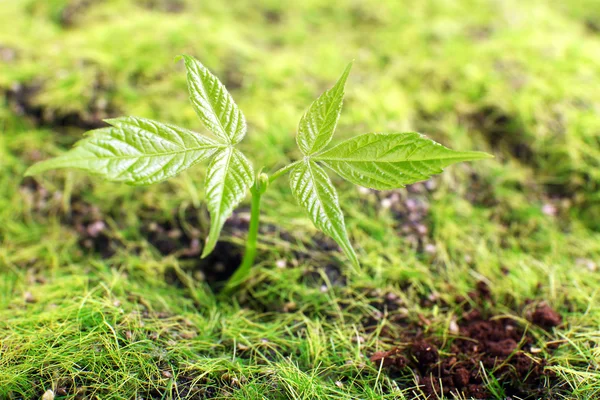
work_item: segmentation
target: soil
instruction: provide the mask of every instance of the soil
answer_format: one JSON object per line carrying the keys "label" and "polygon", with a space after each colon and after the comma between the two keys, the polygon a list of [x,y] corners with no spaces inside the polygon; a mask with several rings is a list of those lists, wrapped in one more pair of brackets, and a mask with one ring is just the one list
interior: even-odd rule
{"label": "soil", "polygon": [[500,155],[505,152],[512,155],[515,158],[525,164],[529,164],[533,163],[535,159],[533,150],[529,143],[525,142],[523,133],[525,129],[523,123],[517,118],[494,106],[487,106],[463,116],[464,123],[472,129],[483,134],[492,147]]}
{"label": "soil", "polygon": [[538,304],[530,319],[534,323],[538,325],[547,329],[558,326],[562,324],[562,317],[546,303]]}
{"label": "soil", "polygon": [[100,254],[104,258],[109,258],[114,255],[121,245],[119,241],[111,236],[106,216],[101,211],[98,207],[88,203],[77,196],[71,197],[68,212],[64,212],[62,208],[63,193],[59,191],[50,191],[33,178],[25,177],[19,187],[24,200],[29,206],[32,211],[39,215],[46,217],[57,214],[62,223],[72,227],[78,234],[79,238],[78,243],[82,249]]}
{"label": "soil", "polygon": [[95,94],[90,100],[85,112],[60,112],[37,103],[36,98],[37,94],[41,92],[43,88],[43,84],[39,82],[24,84],[14,83],[12,87],[5,91],[4,95],[9,106],[16,115],[24,116],[37,126],[42,127],[47,127],[55,129],[66,128],[79,128],[85,130],[95,129],[106,126],[104,119],[116,116],[118,112],[106,99],[104,92],[110,88],[106,78],[99,74],[96,78],[93,89]]}
{"label": "soil", "polygon": [[[438,336],[424,335],[421,326],[428,325],[425,318],[420,316],[421,324],[410,325],[402,300],[392,293],[383,293],[377,290],[367,293],[373,300],[372,305],[376,312],[363,323],[366,330],[384,314],[396,328],[392,334],[389,327],[380,333],[399,344],[389,350],[372,354],[371,361],[382,365],[391,378],[407,377],[412,372],[416,376],[422,391],[433,399],[442,393],[468,396],[475,399],[490,398],[492,394],[486,384],[486,376],[493,375],[501,385],[506,395],[524,398],[551,398],[551,394],[543,390],[544,382],[554,378],[552,373],[544,369],[546,365],[543,352],[535,347],[535,337],[512,319],[487,313],[485,304],[493,302],[490,288],[481,281],[469,295],[470,300],[456,299],[457,303],[463,304],[463,315],[456,323],[449,343],[441,343]],[[241,247],[225,241],[220,241],[211,256],[203,260],[199,258],[207,222],[206,211],[190,207],[183,210],[175,210],[163,221],[153,221],[157,214],[154,209],[141,212],[142,224],[141,233],[163,256],[172,255],[179,259],[183,268],[195,278],[201,278],[214,288],[232,274],[241,261]],[[71,200],[70,213],[61,216],[63,223],[70,225],[79,233],[81,247],[110,258],[121,244],[110,235],[106,216],[97,208],[76,197]],[[533,323],[547,330],[562,324],[562,317],[545,302],[530,306],[524,316]],[[46,190],[33,179],[26,178],[21,188],[31,199],[35,211],[49,214],[48,205],[55,195]],[[248,227],[247,210],[236,211],[227,222],[224,230],[227,235],[244,237]],[[297,257],[310,257],[313,251],[326,253],[337,249],[337,245],[327,239],[316,238],[310,245],[307,254],[298,252]],[[346,279],[337,264],[331,263],[323,269],[330,284],[345,287]],[[425,207],[405,207],[408,214],[404,214],[409,223],[424,215]],[[435,304],[445,309],[449,307],[433,293],[423,297],[422,307]],[[325,281],[320,273],[309,271],[304,277],[307,284],[324,285]],[[175,284],[183,284],[175,272],[166,275],[167,280]],[[266,224],[261,229],[266,234],[275,232],[276,227]],[[294,240],[293,235],[281,231],[279,236]],[[408,200],[414,191],[410,190],[406,193]],[[185,389],[186,383],[182,382],[180,387]],[[477,304],[476,308],[471,308],[470,304]]]}
{"label": "soil", "polygon": [[[538,160],[556,156],[552,154],[544,154],[544,149],[534,149],[531,142],[524,134],[526,127],[519,117],[511,114],[495,106],[486,106],[460,116],[462,123],[469,128],[482,134],[494,150],[495,155],[502,161],[507,155],[532,168],[535,173],[540,173],[545,176],[547,172]],[[576,196],[578,192],[595,193],[599,185],[596,179],[586,172],[572,171],[563,179],[557,179],[553,182],[544,179],[544,183],[537,188],[535,183],[528,183],[529,192],[537,193],[538,197],[550,199],[552,201],[569,203],[569,207],[578,209],[579,219],[587,226],[593,230],[600,231],[600,225],[596,222],[600,213],[600,207],[597,202],[586,200],[584,196]],[[482,181],[474,174],[472,178],[473,191],[467,196],[472,203],[488,206],[494,206],[497,202],[494,198],[492,191],[485,187],[486,183]],[[549,128],[554,132],[564,134],[564,116],[556,114]],[[568,212],[569,216],[566,221],[572,220],[572,213]]]}
{"label": "soil", "polygon": [[[486,313],[483,306],[471,310],[468,302],[464,302],[464,312],[461,318],[455,325],[455,332],[449,332],[450,338],[449,343],[442,343],[437,336],[425,335],[418,326],[403,327],[404,336],[394,339],[398,345],[387,351],[374,352],[369,359],[377,365],[381,365],[392,379],[405,377],[414,374],[417,378],[421,391],[431,399],[439,398],[443,395],[452,395],[476,399],[486,399],[495,397],[486,384],[492,374],[499,383],[506,396],[526,399],[540,398],[551,399],[553,394],[544,389],[546,381],[556,378],[553,373],[544,368],[547,364],[542,350],[535,347],[536,341],[531,332],[527,331],[512,318]],[[550,329],[563,323],[561,316],[547,304],[541,302],[529,316],[533,323],[545,329]],[[490,297],[489,288],[482,282],[469,297],[474,298],[481,304]]]}
{"label": "soil", "polygon": [[59,18],[59,22],[62,26],[66,28],[73,27],[77,22],[78,17],[82,14],[91,6],[96,2],[100,3],[99,2],[103,0],[74,0],[67,3],[64,7],[60,13]]}
{"label": "soil", "polygon": [[465,196],[466,198],[471,204],[487,208],[493,208],[499,205],[500,203],[496,197],[491,183],[487,181],[479,174],[473,170],[469,175],[469,189]]}
{"label": "soil", "polygon": [[145,8],[157,11],[169,13],[182,13],[185,9],[185,0],[138,0],[140,5]]}
{"label": "soil", "polygon": [[[243,252],[243,245],[225,240],[220,240],[211,254],[204,259],[200,258],[205,238],[208,233],[209,216],[204,208],[198,209],[190,206],[182,210],[174,209],[165,217],[157,219],[160,211],[152,209],[140,210],[138,214],[140,218],[140,234],[163,256],[173,256],[178,259],[181,269],[196,281],[204,281],[214,290],[218,290],[221,285],[231,276],[241,263]],[[113,235],[110,221],[123,220],[122,216],[103,213],[99,208],[76,196],[69,199],[68,212],[63,211],[63,192],[48,190],[32,177],[25,177],[21,184],[20,190],[24,200],[29,206],[32,212],[45,218],[56,214],[64,225],[72,227],[79,235],[79,244],[82,249],[99,255],[103,258],[110,258],[124,245]],[[303,250],[291,251],[293,257],[291,266],[296,266],[303,260],[319,261],[300,278],[305,284],[317,287],[325,287],[330,284],[334,286],[346,286],[346,278],[338,264],[331,262],[332,258],[331,253],[339,251],[339,247],[333,240],[318,234],[302,246]],[[233,213],[224,225],[222,237],[246,238],[249,222],[249,210],[241,207]],[[299,243],[294,235],[268,223],[262,223],[259,230],[264,237],[276,235],[281,239],[293,244]],[[166,272],[165,281],[185,288],[185,283],[175,270],[171,269]],[[284,268],[288,265],[282,259]],[[323,278],[322,271],[326,272]]]}
{"label": "soil", "polygon": [[383,192],[367,189],[362,190],[360,193],[366,196],[373,196],[377,201],[380,208],[388,209],[391,213],[395,222],[395,228],[398,233],[419,252],[435,253],[435,246],[431,238],[431,233],[429,227],[429,200],[431,195],[437,188],[437,178],[434,177],[426,181],[406,186],[407,188]]}
{"label": "soil", "polygon": [[[324,266],[318,264],[305,271],[302,278],[302,282],[308,286],[316,287],[320,287],[325,291],[329,285],[343,287],[347,285],[347,278],[343,273],[339,265],[331,263],[329,263]],[[325,278],[323,275],[324,272]]]}
{"label": "soil", "polygon": [[600,21],[597,21],[590,18],[584,21],[584,25],[587,31],[593,34],[599,34],[600,32]]}
{"label": "soil", "polygon": [[264,9],[262,13],[265,21],[270,24],[279,24],[282,20],[282,15],[281,11],[273,9]]}
{"label": "soil", "polygon": [[[168,219],[156,222],[154,219],[158,213],[153,210],[142,210],[140,214],[142,219],[140,232],[153,247],[163,256],[174,256],[178,258],[184,271],[191,274],[195,280],[204,281],[214,288],[231,276],[240,263],[243,249],[239,246],[225,241],[219,241],[211,255],[204,259],[200,258],[203,246],[203,239],[208,233],[200,230],[206,224],[200,217],[205,210],[199,210],[188,206],[181,215],[178,209],[172,211]],[[97,254],[104,258],[111,258],[123,244],[111,232],[109,220],[122,220],[118,216],[106,215],[96,206],[75,195],[69,201],[68,212],[63,211],[63,192],[48,190],[33,178],[27,177],[21,182],[20,192],[33,213],[46,218],[55,214],[60,219],[61,223],[74,229],[79,237],[78,243],[84,251]],[[224,235],[237,236],[245,236],[249,224],[243,213],[236,213],[225,223]],[[174,270],[168,270],[165,277],[167,282],[178,285],[185,286]]]}
{"label": "soil", "polygon": [[[193,207],[187,207],[182,213],[175,209],[166,221],[154,221],[156,214],[153,210],[146,210],[141,212],[148,217],[142,221],[141,232],[148,242],[164,256],[174,256],[178,258],[184,271],[190,273],[195,280],[207,282],[214,289],[218,289],[220,283],[225,282],[234,272],[241,262],[243,249],[241,246],[222,240],[218,242],[213,252],[204,259],[200,258],[204,243],[208,218],[204,209],[197,209]],[[236,212],[227,221],[223,229],[223,236],[242,236],[247,232],[248,222],[243,213]],[[166,277],[167,282],[179,285],[184,285],[175,271],[169,271]]]}
{"label": "soil", "polygon": [[111,258],[121,246],[120,242],[111,236],[108,224],[103,214],[98,207],[90,204],[78,198],[73,198],[71,203],[70,212],[62,217],[63,223],[70,225],[76,230],[79,236],[79,243],[82,248],[99,254],[104,258]]}

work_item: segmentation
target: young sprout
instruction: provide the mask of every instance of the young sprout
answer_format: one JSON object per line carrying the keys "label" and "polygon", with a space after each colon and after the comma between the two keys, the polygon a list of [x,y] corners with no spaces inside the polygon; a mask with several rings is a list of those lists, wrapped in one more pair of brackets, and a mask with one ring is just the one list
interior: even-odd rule
{"label": "young sprout", "polygon": [[91,131],[69,151],[58,157],[37,163],[26,171],[26,175],[35,175],[52,169],[73,168],[84,170],[112,181],[136,185],[147,185],[163,181],[205,160],[209,162],[205,184],[205,196],[211,219],[209,234],[204,245],[202,257],[206,257],[213,251],[225,222],[249,191],[252,197],[251,216],[244,257],[240,266],[229,280],[225,288],[227,292],[242,283],[248,276],[256,255],[261,197],[274,180],[288,173],[292,194],[317,228],[335,240],[355,267],[359,265],[358,258],[349,240],[337,193],[325,168],[356,185],[378,190],[390,190],[427,179],[450,164],[492,157],[484,152],[451,150],[415,132],[368,133],[356,136],[331,147],[327,147],[332,139],[341,112],[345,86],[352,64],[348,65],[334,86],[314,101],[300,119],[296,139],[303,158],[285,166],[269,176],[261,171],[256,176],[252,164],[244,154],[235,147],[246,136],[247,126],[244,116],[223,84],[193,57],[184,55],[190,99],[195,112],[215,137],[208,137],[174,125],[137,117],[125,117],[106,120],[109,126]]}

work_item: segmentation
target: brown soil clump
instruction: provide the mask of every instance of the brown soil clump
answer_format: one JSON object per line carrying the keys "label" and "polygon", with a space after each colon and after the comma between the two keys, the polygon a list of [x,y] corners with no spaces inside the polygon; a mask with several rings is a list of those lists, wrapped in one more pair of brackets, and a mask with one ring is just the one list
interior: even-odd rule
{"label": "brown soil clump", "polygon": [[[371,361],[384,367],[391,378],[404,377],[410,374],[409,369],[416,375],[420,390],[431,399],[454,395],[461,398],[484,399],[493,398],[497,393],[492,393],[489,384],[495,381],[499,383],[504,396],[526,399],[541,398],[553,398],[548,391],[548,380],[554,379],[554,373],[545,369],[546,363],[543,352],[535,346],[535,340],[532,334],[521,327],[511,318],[499,316],[485,316],[483,310],[466,310],[458,324],[456,336],[447,343],[442,344],[437,338],[424,336],[419,329],[412,329],[417,335],[398,339],[403,344],[388,351],[375,352],[371,357]],[[562,323],[562,317],[543,302],[531,315],[532,322],[545,328],[557,326]],[[477,293],[483,297],[490,294],[486,285],[480,284],[477,288]],[[404,332],[412,332],[409,328]]]}
{"label": "brown soil clump", "polygon": [[561,325],[562,321],[562,317],[556,311],[551,308],[548,304],[542,303],[537,306],[531,317],[531,322],[532,322],[546,329],[549,329]]}

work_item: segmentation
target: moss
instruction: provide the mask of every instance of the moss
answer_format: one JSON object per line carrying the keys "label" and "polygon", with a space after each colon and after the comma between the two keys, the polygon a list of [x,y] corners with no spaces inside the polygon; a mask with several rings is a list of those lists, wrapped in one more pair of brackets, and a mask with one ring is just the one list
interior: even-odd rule
{"label": "moss", "polygon": [[[554,379],[547,381],[546,393],[584,399],[598,396],[597,345],[600,240],[597,236],[600,146],[597,112],[600,102],[598,91],[591,90],[600,72],[600,40],[592,28],[594,14],[566,2],[410,1],[292,2],[238,0],[235,7],[220,2],[107,0],[91,2],[71,1],[0,3],[0,120],[0,344],[0,398],[34,398],[52,388],[60,397],[145,398],[227,397],[240,398],[416,398],[416,384],[408,373],[398,377],[381,372],[367,358],[376,350],[389,350],[395,343],[381,332],[390,329],[400,337],[410,323],[441,339],[449,337],[448,322],[461,315],[459,297],[467,297],[479,280],[487,281],[493,298],[492,311],[523,320],[528,304],[546,301],[563,316],[565,323],[551,333],[530,325]],[[216,298],[195,272],[193,259],[160,253],[146,238],[147,221],[152,219],[185,229],[191,228],[184,212],[202,206],[202,166],[163,185],[134,188],[97,181],[76,172],[61,171],[27,182],[20,176],[32,162],[65,151],[86,129],[107,116],[127,114],[159,119],[203,130],[187,100],[183,68],[173,57],[184,52],[196,55],[228,85],[251,125],[243,150],[268,167],[298,157],[293,136],[298,119],[309,102],[334,81],[347,61],[356,59],[336,140],[365,131],[419,130],[456,149],[477,149],[495,153],[495,160],[453,167],[435,180],[435,190],[414,188],[378,195],[336,181],[354,244],[358,245],[362,268],[352,273],[337,250],[322,245],[313,227],[293,201],[284,179],[274,185],[264,198],[264,222],[270,228],[260,243],[260,262],[249,284],[231,299]],[[74,216],[81,203],[94,207],[105,225],[102,232],[116,246],[109,256],[84,246]],[[407,199],[417,199],[426,205],[417,238],[404,218]],[[389,292],[403,301],[401,321],[374,306]],[[231,230],[224,239],[238,245],[244,238]],[[168,283],[176,272],[178,285]]]}

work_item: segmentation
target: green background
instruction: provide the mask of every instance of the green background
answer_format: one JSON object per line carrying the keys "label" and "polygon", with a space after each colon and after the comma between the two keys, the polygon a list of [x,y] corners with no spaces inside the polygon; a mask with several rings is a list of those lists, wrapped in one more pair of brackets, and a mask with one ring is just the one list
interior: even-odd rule
{"label": "green background", "polygon": [[[481,280],[489,285],[493,301],[486,305],[494,315],[511,315],[532,332],[555,378],[545,383],[546,397],[590,399],[600,395],[599,349],[600,175],[600,5],[597,1],[440,0],[252,1],[203,2],[188,0],[7,0],[0,2],[0,398],[39,398],[47,389],[74,388],[64,397],[111,398],[184,398],[194,386],[206,396],[245,398],[412,398],[420,396],[410,375],[395,381],[368,361],[370,354],[394,345],[379,333],[384,325],[401,331],[372,305],[389,292],[401,298],[406,319],[415,323],[426,317],[425,334],[444,340],[452,320],[463,312],[456,296],[464,296]],[[204,165],[160,185],[138,188],[102,182],[75,171],[57,171],[32,180],[22,180],[24,170],[36,161],[63,153],[88,129],[110,116],[133,114],[204,131],[187,98],[183,64],[174,60],[179,53],[196,56],[223,81],[248,119],[249,132],[241,147],[256,166],[272,170],[300,156],[294,137],[299,117],[314,98],[331,86],[349,61],[355,60],[334,142],[360,133],[416,130],[454,149],[488,151],[496,158],[453,166],[414,193],[404,189],[391,193],[368,192],[336,179],[350,235],[361,261],[361,269],[353,272],[341,252],[320,247],[321,238],[292,198],[284,178],[265,194],[263,220],[269,227],[260,241],[259,263],[249,283],[230,299],[218,300],[204,283],[193,259],[161,254],[146,234],[152,222],[206,234],[206,216],[202,208]],[[102,236],[116,245],[111,255],[88,250],[76,225],[82,214],[103,220]],[[530,303],[546,302],[562,314],[565,324],[549,332],[529,325],[524,316]],[[406,198],[425,204],[416,212],[422,228],[407,224]],[[244,231],[228,230],[223,238],[236,250],[243,241]],[[370,317],[380,318],[376,330],[367,330],[364,321]],[[504,386],[491,380],[500,399]],[[424,305],[423,299],[433,297],[442,301]],[[556,350],[548,351],[548,342],[559,344]]]}

